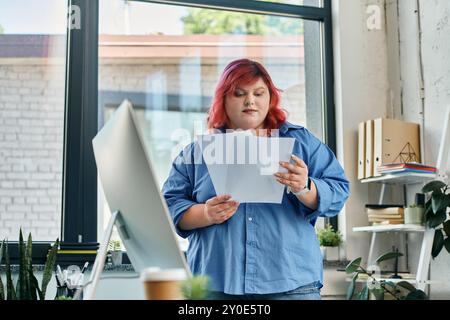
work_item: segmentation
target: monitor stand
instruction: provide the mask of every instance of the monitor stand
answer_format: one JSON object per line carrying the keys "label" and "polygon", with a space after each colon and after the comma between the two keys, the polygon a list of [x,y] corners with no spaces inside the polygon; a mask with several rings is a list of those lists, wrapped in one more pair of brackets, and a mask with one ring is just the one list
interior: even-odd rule
{"label": "monitor stand", "polygon": [[116,211],[112,213],[112,214],[107,227],[104,233],[103,239],[101,243],[93,266],[89,280],[83,288],[83,300],[93,300],[95,296],[97,286],[100,279],[101,274],[104,268],[105,262],[107,255],[108,246],[112,233],[114,225],[118,222],[120,211]]}

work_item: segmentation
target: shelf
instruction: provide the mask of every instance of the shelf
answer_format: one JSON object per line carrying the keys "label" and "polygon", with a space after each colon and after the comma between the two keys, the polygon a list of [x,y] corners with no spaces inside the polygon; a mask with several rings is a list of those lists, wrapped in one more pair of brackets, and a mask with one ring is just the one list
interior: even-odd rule
{"label": "shelf", "polygon": [[373,226],[355,227],[353,228],[353,232],[425,232],[425,226],[410,224],[398,224],[396,225],[379,225]]}
{"label": "shelf", "polygon": [[[379,281],[382,280],[389,281],[393,283],[397,283],[399,282],[406,281],[412,284],[416,284],[417,282],[418,281],[414,278],[410,278],[396,279],[387,278],[381,277],[383,278],[375,278]],[[368,279],[366,278],[359,278],[355,281],[358,283],[363,283],[368,282]],[[346,280],[347,282],[351,282],[352,280],[352,278],[347,277]]]}
{"label": "shelf", "polygon": [[407,173],[390,174],[386,174],[378,177],[374,177],[360,180],[362,184],[363,183],[373,183],[371,182],[390,184],[415,184],[424,182],[434,179],[438,176],[434,173],[419,173],[405,172]]}

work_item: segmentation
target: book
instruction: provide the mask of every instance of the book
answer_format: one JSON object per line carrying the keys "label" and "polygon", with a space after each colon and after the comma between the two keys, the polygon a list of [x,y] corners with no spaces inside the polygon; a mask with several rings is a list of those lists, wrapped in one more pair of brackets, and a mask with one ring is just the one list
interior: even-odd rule
{"label": "book", "polygon": [[368,215],[403,215],[404,211],[404,208],[402,207],[389,207],[387,208],[377,209],[367,208],[366,211]]}
{"label": "book", "polygon": [[404,170],[409,170],[405,172],[430,172],[433,173],[437,172],[437,168],[417,163],[391,163],[393,164],[388,164],[382,165],[377,168],[380,173],[404,172],[406,171]]}
{"label": "book", "polygon": [[395,207],[402,208],[405,206],[402,204],[367,204],[366,203],[365,208],[378,209],[388,208]]}
{"label": "book", "polygon": [[368,221],[373,223],[372,224],[373,226],[380,225],[385,225],[400,224],[404,224],[404,220],[402,219],[400,220],[391,220],[375,221]]}
{"label": "book", "polygon": [[391,174],[408,173],[416,173],[429,174],[433,174],[434,172],[423,170],[419,170],[406,168],[404,169],[398,169],[390,171],[383,171],[383,174]]}
{"label": "book", "polygon": [[370,214],[368,215],[369,219],[373,218],[384,219],[403,219],[403,214],[396,215],[384,214]]}

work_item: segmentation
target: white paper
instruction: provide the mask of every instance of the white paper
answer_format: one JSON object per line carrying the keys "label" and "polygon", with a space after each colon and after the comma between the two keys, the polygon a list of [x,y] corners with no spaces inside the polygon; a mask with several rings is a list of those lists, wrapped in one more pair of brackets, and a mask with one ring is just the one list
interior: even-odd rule
{"label": "white paper", "polygon": [[279,183],[273,173],[278,172],[287,172],[287,170],[279,165],[279,161],[289,162],[294,144],[294,138],[264,137],[257,137],[246,131],[230,133],[199,136],[199,145],[211,179],[217,195],[230,194],[234,200],[244,203],[282,203],[285,186]]}

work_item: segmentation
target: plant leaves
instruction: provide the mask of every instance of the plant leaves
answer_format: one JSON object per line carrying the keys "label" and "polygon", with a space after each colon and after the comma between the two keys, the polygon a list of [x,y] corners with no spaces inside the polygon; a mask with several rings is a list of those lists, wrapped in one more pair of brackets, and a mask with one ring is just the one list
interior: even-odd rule
{"label": "plant leaves", "polygon": [[368,287],[369,286],[365,285],[361,292],[357,295],[357,300],[368,300],[369,290],[368,291]]}
{"label": "plant leaves", "polygon": [[411,291],[415,291],[416,289],[412,284],[406,281],[402,281],[397,283],[397,286],[399,286],[406,289],[411,292]]}
{"label": "plant leaves", "polygon": [[27,280],[28,284],[29,296],[31,300],[37,300],[36,290],[36,286],[33,282],[34,273],[33,275],[32,254],[32,237],[30,232],[29,234],[26,248],[27,268],[26,266],[27,272]]}
{"label": "plant leaves", "polygon": [[46,289],[52,277],[54,266],[56,262],[56,258],[59,246],[59,239],[56,239],[55,243],[53,245],[49,251],[44,268],[44,270],[41,287],[42,295],[42,296],[45,300]]}
{"label": "plant leaves", "polygon": [[347,300],[351,300],[354,294],[355,287],[357,278],[358,278],[359,273],[358,272],[353,275],[352,280],[350,283],[349,287],[347,289],[347,297],[346,295]]}
{"label": "plant leaves", "polygon": [[360,265],[362,258],[360,257],[355,259],[348,264],[345,269],[346,273],[349,274],[354,273],[360,266]]}
{"label": "plant leaves", "polygon": [[429,213],[426,215],[426,219],[427,223],[430,228],[435,228],[442,224],[446,219],[446,211],[444,210],[442,210],[434,214],[433,213]]}
{"label": "plant leaves", "polygon": [[445,194],[439,193],[437,195],[433,194],[432,199],[432,208],[434,213],[436,213],[443,209],[447,207],[447,197]]}
{"label": "plant leaves", "polygon": [[439,190],[447,186],[446,185],[446,184],[441,181],[437,180],[436,181],[432,181],[427,184],[422,188],[422,192],[424,193],[433,192],[437,190]]}
{"label": "plant leaves", "polygon": [[28,265],[28,261],[26,253],[26,246],[23,240],[23,235],[22,230],[20,227],[19,238],[19,276],[16,288],[18,289],[17,294],[17,298],[21,300],[30,300],[31,298],[29,288]]}
{"label": "plant leaves", "polygon": [[384,300],[384,289],[380,288],[376,289],[372,289],[371,292],[374,296],[376,300]]}
{"label": "plant leaves", "polygon": [[405,300],[428,300],[428,296],[421,290],[415,290],[411,292],[406,296]]}
{"label": "plant leaves", "polygon": [[6,242],[5,245],[5,255],[4,253],[5,259],[6,276],[7,288],[7,300],[17,300],[16,292],[13,284],[11,270],[11,266],[9,253],[8,248],[8,242]]}
{"label": "plant leaves", "polygon": [[444,241],[444,245],[448,253],[450,253],[450,237],[447,237]]}
{"label": "plant leaves", "polygon": [[441,230],[435,230],[434,239],[432,247],[432,257],[434,258],[438,256],[444,245],[444,238],[443,234]]}
{"label": "plant leaves", "polygon": [[0,265],[1,265],[3,257],[5,244],[5,240],[3,240],[0,247]]}
{"label": "plant leaves", "polygon": [[[5,300],[5,296],[4,287],[1,276],[0,277],[0,300]],[[0,246],[0,266],[3,258],[4,246],[5,241],[3,240]]]}
{"label": "plant leaves", "polygon": [[380,262],[392,259],[403,256],[403,254],[399,252],[390,252],[382,255],[376,259],[376,263],[380,263]]}
{"label": "plant leaves", "polygon": [[445,221],[443,225],[444,230],[447,236],[450,237],[450,220],[446,221]]}

